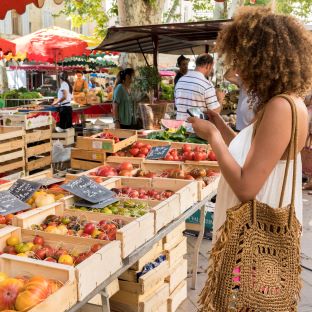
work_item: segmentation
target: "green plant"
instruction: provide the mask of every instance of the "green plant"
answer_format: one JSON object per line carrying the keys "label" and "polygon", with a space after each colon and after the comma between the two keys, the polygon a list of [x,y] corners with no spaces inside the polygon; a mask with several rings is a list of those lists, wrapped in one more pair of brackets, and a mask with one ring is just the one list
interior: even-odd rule
{"label": "green plant", "polygon": [[159,74],[158,69],[152,66],[141,66],[143,67],[138,67],[138,71],[139,75],[136,79],[136,85],[142,92],[149,93],[153,90],[158,87],[159,83],[161,82],[161,78]]}

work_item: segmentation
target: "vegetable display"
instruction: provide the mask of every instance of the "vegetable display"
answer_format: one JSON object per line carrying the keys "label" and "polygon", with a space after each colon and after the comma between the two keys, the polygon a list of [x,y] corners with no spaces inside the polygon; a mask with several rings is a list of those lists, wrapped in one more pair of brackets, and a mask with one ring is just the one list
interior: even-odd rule
{"label": "vegetable display", "polygon": [[207,142],[206,141],[201,139],[194,134],[191,134],[187,133],[187,131],[185,127],[181,126],[176,132],[168,131],[161,131],[153,132],[147,135],[148,140],[149,139],[158,140],[162,140],[176,142],[183,142],[201,144],[207,144]]}

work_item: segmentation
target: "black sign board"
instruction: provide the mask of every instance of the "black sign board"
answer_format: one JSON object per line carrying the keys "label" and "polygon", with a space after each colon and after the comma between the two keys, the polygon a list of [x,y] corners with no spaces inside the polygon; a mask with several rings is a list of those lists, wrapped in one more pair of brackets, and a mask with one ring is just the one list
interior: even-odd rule
{"label": "black sign board", "polygon": [[5,215],[18,212],[24,210],[28,209],[31,207],[13,195],[8,191],[0,191],[0,213],[1,215]]}
{"label": "black sign board", "polygon": [[65,180],[65,178],[44,178],[40,179],[34,181],[38,183],[39,183],[43,186],[47,187],[54,184],[64,182]]}
{"label": "black sign board", "polygon": [[42,185],[36,182],[19,179],[9,188],[9,192],[20,200],[24,202],[30,198],[41,186]]}
{"label": "black sign board", "polygon": [[106,200],[98,203],[96,204],[91,203],[83,200],[75,202],[75,206],[79,207],[83,207],[95,209],[101,209],[106,207],[107,206],[119,201],[117,198],[110,198]]}
{"label": "black sign board", "polygon": [[154,160],[161,159],[165,158],[169,151],[171,147],[170,145],[165,145],[167,146],[158,146],[152,147],[149,153],[146,157],[146,159],[150,160]]}
{"label": "black sign board", "polygon": [[95,182],[91,179],[85,176],[82,176],[78,178],[69,182],[69,183],[61,185],[61,188],[89,202],[93,203],[97,203],[102,202],[115,196],[115,193]]}

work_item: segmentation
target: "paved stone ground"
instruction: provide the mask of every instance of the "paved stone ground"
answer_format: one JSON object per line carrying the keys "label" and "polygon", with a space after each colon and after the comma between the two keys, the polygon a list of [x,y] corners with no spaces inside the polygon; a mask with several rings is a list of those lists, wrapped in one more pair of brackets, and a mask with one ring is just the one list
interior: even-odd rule
{"label": "paved stone ground", "polygon": [[[188,299],[184,301],[177,311],[180,312],[197,312],[197,298],[206,281],[206,275],[205,271],[207,267],[208,259],[208,252],[211,246],[211,242],[207,240],[204,240],[201,247],[199,262],[198,285],[197,290],[191,290],[190,286],[191,284],[191,276],[189,273],[188,282]],[[303,200],[304,208],[303,214],[304,222],[303,226],[302,249],[302,264],[306,267],[312,269],[312,195],[308,195],[305,191]],[[299,308],[299,312],[312,312],[312,272],[303,268],[302,274],[303,286]],[[191,259],[191,257],[195,243],[195,238],[189,237],[188,240],[188,259]],[[189,260],[189,272],[191,272],[191,265]]]}

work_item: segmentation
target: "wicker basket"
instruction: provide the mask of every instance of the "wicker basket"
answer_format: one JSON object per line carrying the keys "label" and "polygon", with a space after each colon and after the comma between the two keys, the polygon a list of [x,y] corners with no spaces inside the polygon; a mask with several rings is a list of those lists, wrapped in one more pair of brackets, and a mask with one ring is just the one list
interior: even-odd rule
{"label": "wicker basket", "polygon": [[167,110],[168,103],[164,103],[150,104],[143,103],[139,105],[140,109],[141,116],[143,123],[143,128],[148,130],[159,129],[160,129],[161,125],[161,119],[163,119]]}

